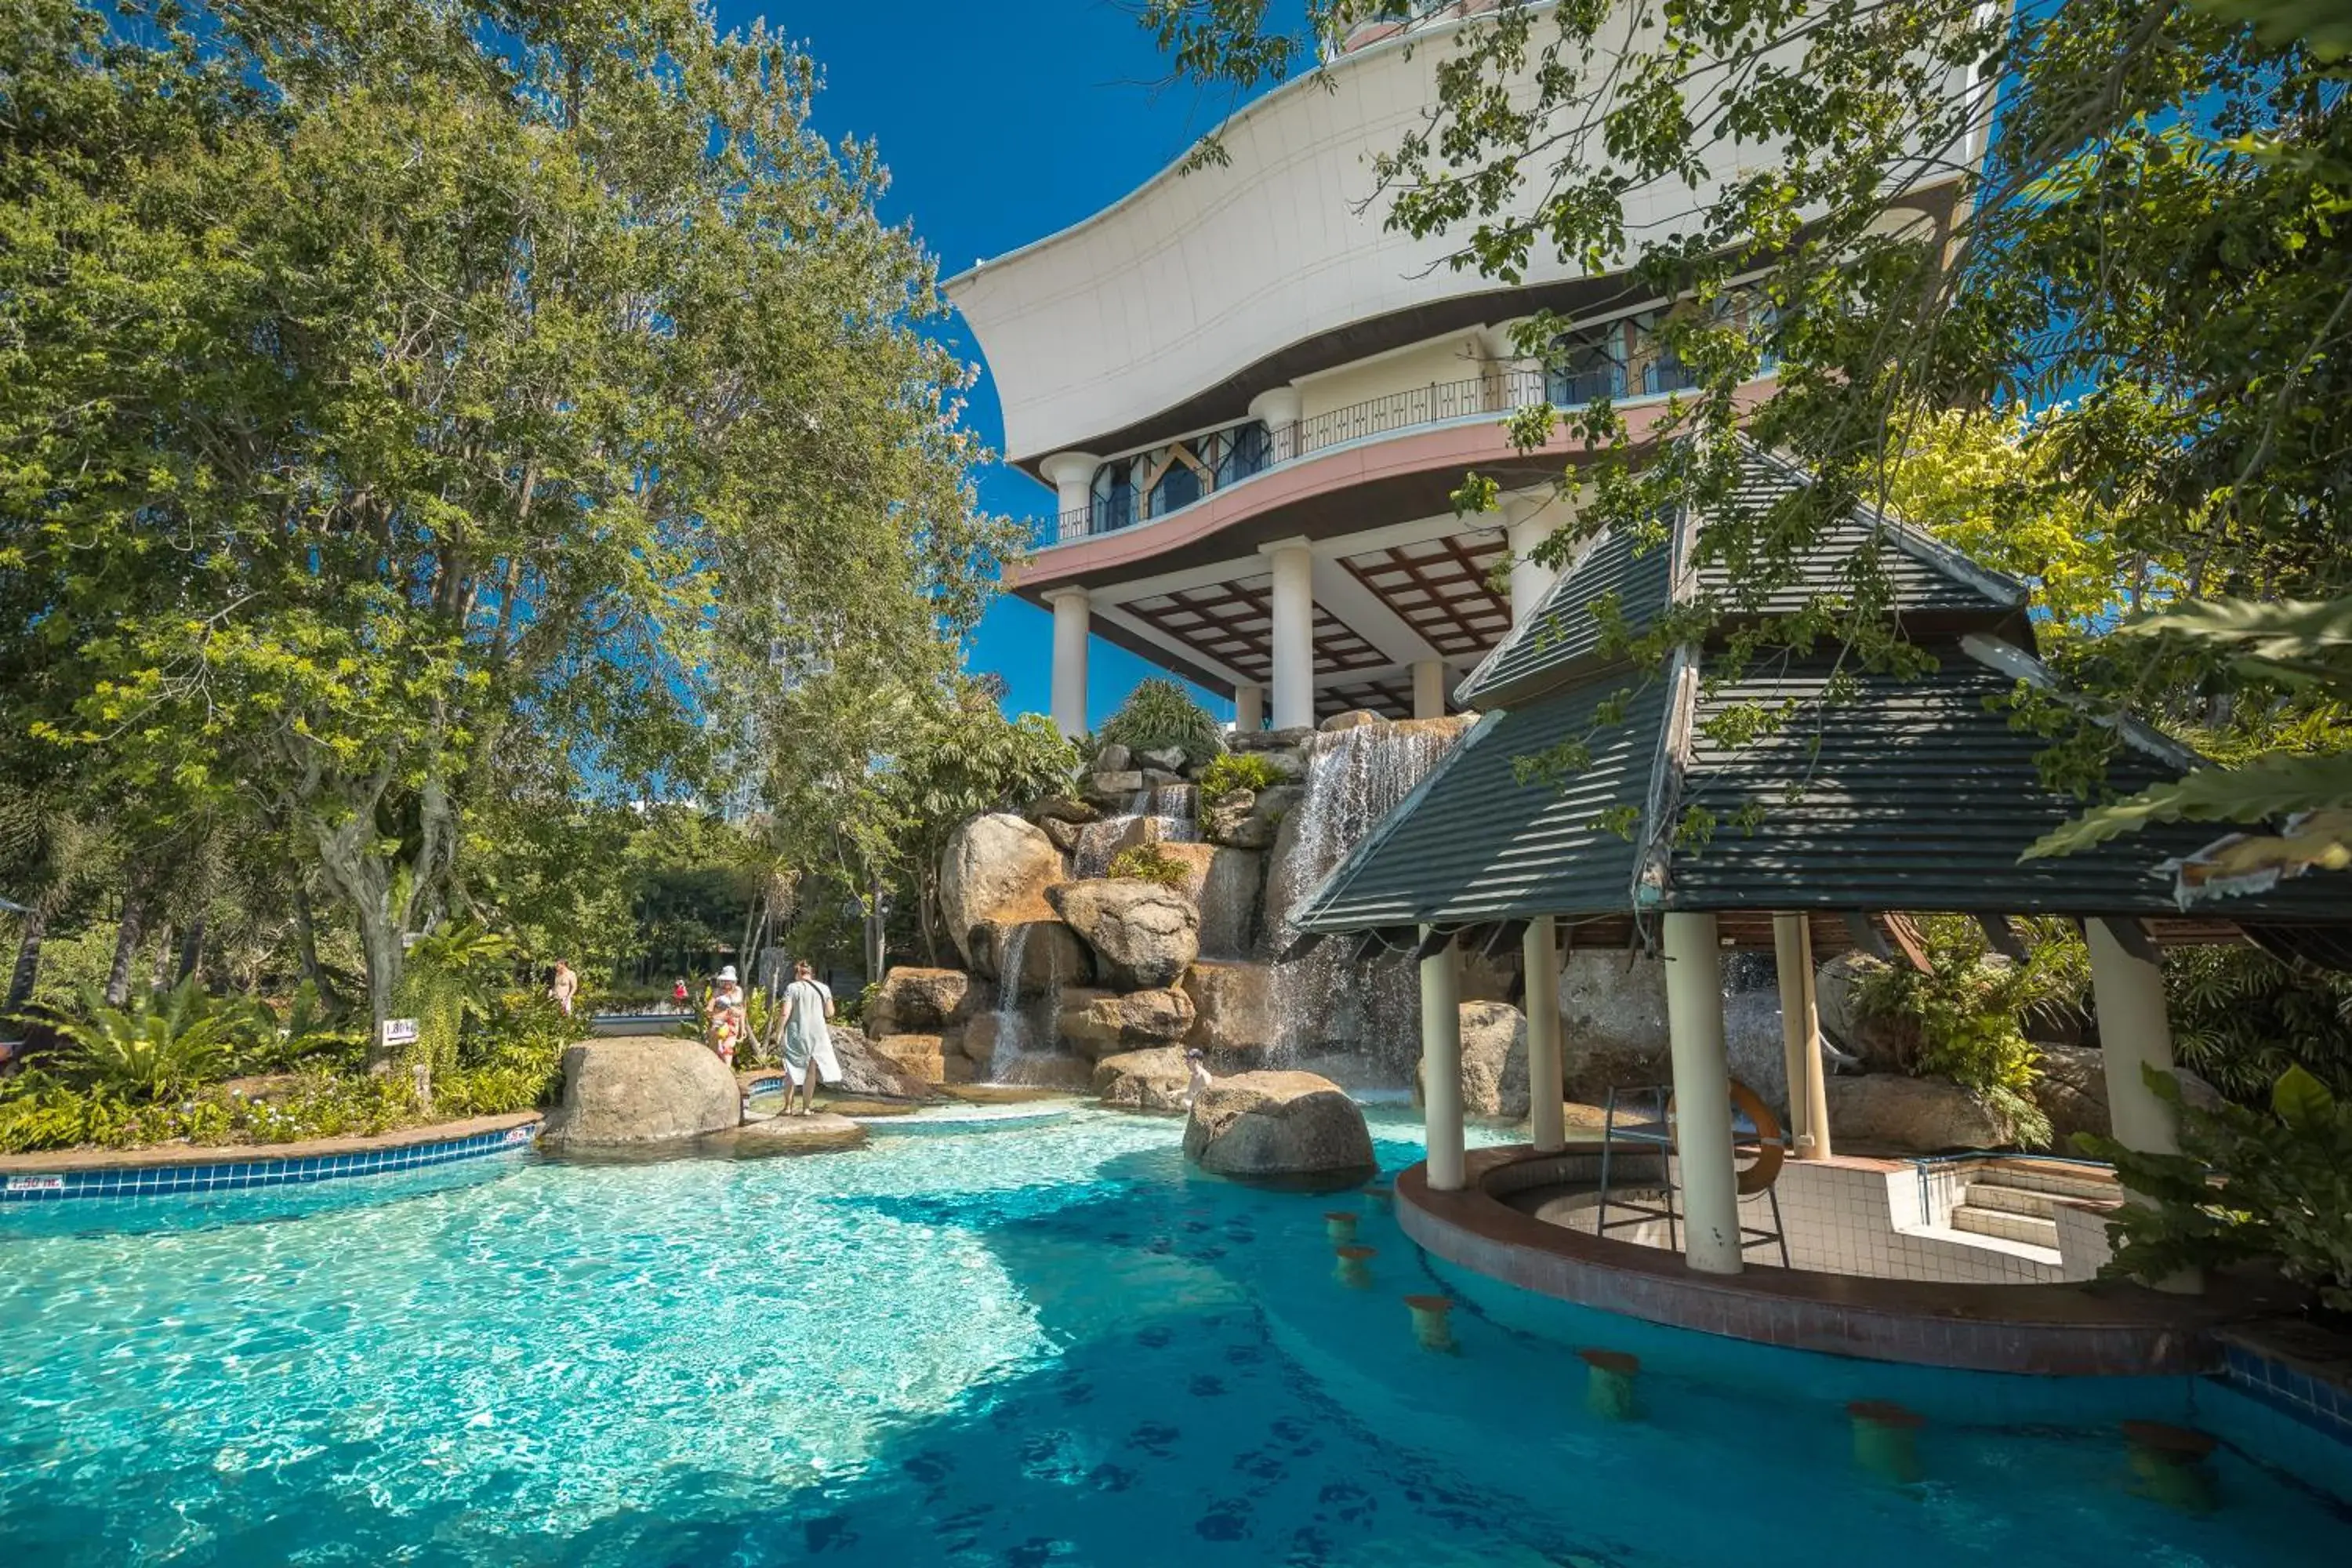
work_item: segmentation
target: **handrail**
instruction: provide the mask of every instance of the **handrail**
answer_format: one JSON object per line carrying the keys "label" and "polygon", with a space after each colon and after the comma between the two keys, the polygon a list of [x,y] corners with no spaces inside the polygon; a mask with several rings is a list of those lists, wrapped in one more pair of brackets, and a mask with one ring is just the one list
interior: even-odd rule
{"label": "handrail", "polygon": [[[1410,387],[1270,429],[1264,460],[1231,483],[1339,446],[1402,430],[1438,425],[1484,415],[1500,419],[1520,409],[1545,404],[1573,409],[1606,396],[1626,396],[1629,379],[1624,366],[1613,363],[1571,374],[1538,368],[1497,366],[1480,376]],[[1190,509],[1217,492],[1209,489],[1194,500],[1156,514],[1142,510],[1149,497],[1128,490],[1118,504],[1097,495],[1086,506],[1032,521],[1030,547],[1041,549],[1141,526]],[[1675,390],[1689,384],[1677,366],[1660,357],[1637,367],[1641,394]]]}

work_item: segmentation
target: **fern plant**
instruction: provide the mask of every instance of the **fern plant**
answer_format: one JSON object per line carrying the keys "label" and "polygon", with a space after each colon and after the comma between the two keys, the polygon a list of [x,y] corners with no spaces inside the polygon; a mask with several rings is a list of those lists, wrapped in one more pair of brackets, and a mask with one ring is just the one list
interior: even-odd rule
{"label": "fern plant", "polygon": [[55,1015],[57,1030],[76,1047],[68,1070],[89,1088],[125,1099],[155,1101],[173,1098],[227,1074],[238,1050],[275,1033],[275,1019],[256,1004],[207,996],[193,975],[173,987],[157,989],[121,1007],[110,1006],[96,991],[85,993],[79,1009]]}
{"label": "fern plant", "polygon": [[1173,680],[1150,677],[1139,682],[1118,711],[1103,726],[1098,738],[1103,744],[1119,744],[1137,755],[1149,751],[1181,751],[1191,767],[1204,763],[1223,751],[1219,723]]}
{"label": "fern plant", "polygon": [[2176,1058],[2235,1101],[2258,1104],[2288,1068],[2300,1065],[2339,1096],[2352,1099],[2352,977],[2290,964],[2249,946],[2197,946],[2169,950],[2164,964]]}
{"label": "fern plant", "polygon": [[1285,781],[1288,773],[1264,752],[1228,752],[1216,756],[1201,773],[1198,784],[1202,807],[1213,807],[1234,793],[1263,791]]}
{"label": "fern plant", "polygon": [[1183,863],[1170,856],[1154,842],[1130,846],[1118,852],[1108,863],[1108,873],[1111,878],[1135,879],[1180,889],[1189,881],[1189,869]]}

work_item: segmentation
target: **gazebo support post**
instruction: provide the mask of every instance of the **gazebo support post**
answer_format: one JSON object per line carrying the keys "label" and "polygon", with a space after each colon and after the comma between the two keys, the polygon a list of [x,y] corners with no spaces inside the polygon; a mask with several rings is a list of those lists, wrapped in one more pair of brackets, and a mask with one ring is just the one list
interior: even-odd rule
{"label": "gazebo support post", "polygon": [[1662,921],[1685,1261],[1694,1270],[1734,1275],[1742,1269],[1722,995],[1721,963],[1717,917],[1711,913],[1669,912]]}
{"label": "gazebo support post", "polygon": [[1553,917],[1538,915],[1529,921],[1523,937],[1523,963],[1528,1035],[1527,1051],[1530,1100],[1530,1142],[1538,1152],[1556,1152],[1565,1147],[1561,1023],[1559,997],[1559,971]]}
{"label": "gazebo support post", "polygon": [[[2161,969],[2145,935],[2134,925],[2095,917],[2084,921],[2112,1134],[2125,1147],[2147,1153],[2178,1153],[2178,1131],[2173,1110],[2146,1085],[2143,1068],[2169,1072],[2174,1064]],[[2192,1294],[2202,1289],[2201,1275],[2187,1270],[2159,1282],[2159,1289]]]}
{"label": "gazebo support post", "polygon": [[1775,955],[1783,1030],[1790,1106],[1791,1153],[1798,1159],[1828,1159],[1832,1153],[1829,1123],[1809,921],[1803,914],[1774,915]]}
{"label": "gazebo support post", "polygon": [[[1420,992],[1423,1054],[1421,1069],[1425,1113],[1426,1168],[1429,1186],[1434,1191],[1458,1191],[1465,1185],[1465,1118],[1462,1089],[1458,961],[1455,945],[1450,942],[1420,962]],[[1430,934],[1427,927],[1423,929],[1424,942]]]}

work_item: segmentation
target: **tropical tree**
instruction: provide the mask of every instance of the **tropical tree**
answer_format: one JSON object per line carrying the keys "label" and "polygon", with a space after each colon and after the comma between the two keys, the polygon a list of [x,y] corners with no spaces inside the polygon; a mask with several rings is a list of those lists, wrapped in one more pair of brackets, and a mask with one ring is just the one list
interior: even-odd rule
{"label": "tropical tree", "polygon": [[10,652],[43,673],[25,731],[60,754],[93,758],[117,789],[167,800],[163,824],[235,809],[283,826],[357,930],[377,1021],[398,991],[404,940],[463,906],[467,823],[515,752],[549,754],[616,795],[689,787],[749,742],[780,673],[953,634],[971,619],[1010,531],[975,514],[964,468],[978,449],[960,422],[964,368],[919,330],[937,305],[929,258],[873,210],[884,174],[868,147],[829,144],[808,125],[814,66],[762,29],[722,37],[690,0],[26,0],[0,46],[0,559]]}

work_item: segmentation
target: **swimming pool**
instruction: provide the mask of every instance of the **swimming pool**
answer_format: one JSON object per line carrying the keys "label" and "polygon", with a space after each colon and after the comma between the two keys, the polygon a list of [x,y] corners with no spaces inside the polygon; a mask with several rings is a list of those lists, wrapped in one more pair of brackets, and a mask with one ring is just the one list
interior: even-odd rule
{"label": "swimming pool", "polygon": [[[1371,1200],[1261,1193],[1191,1173],[1177,1154],[1181,1123],[1080,1110],[1050,1125],[877,1140],[863,1152],[810,1159],[615,1165],[522,1162],[369,1184],[365,1200],[310,1193],[32,1206],[0,1222],[0,1561],[53,1563],[430,1563],[1514,1564],[1864,1563],[2272,1565],[2345,1559],[2352,1527],[2259,1408],[2206,1381],[2053,1382],[1918,1372],[1759,1349],[1612,1320],[1432,1270]],[[2193,1422],[2270,1460],[2221,1452],[2219,1511],[2193,1518],[2136,1494],[2116,1424],[2127,1415]],[[1843,1402],[1893,1397],[1925,1414],[1922,1483],[1897,1487],[1856,1471]],[[1573,1346],[1600,1343],[1641,1353],[1642,1421],[1612,1425],[1587,1414]],[[1416,1348],[1401,1295],[1456,1290],[1455,1356]],[[1371,1288],[1337,1281],[1322,1213],[1360,1208]],[[1385,1167],[1420,1157],[1403,1112],[1374,1112]]]}

